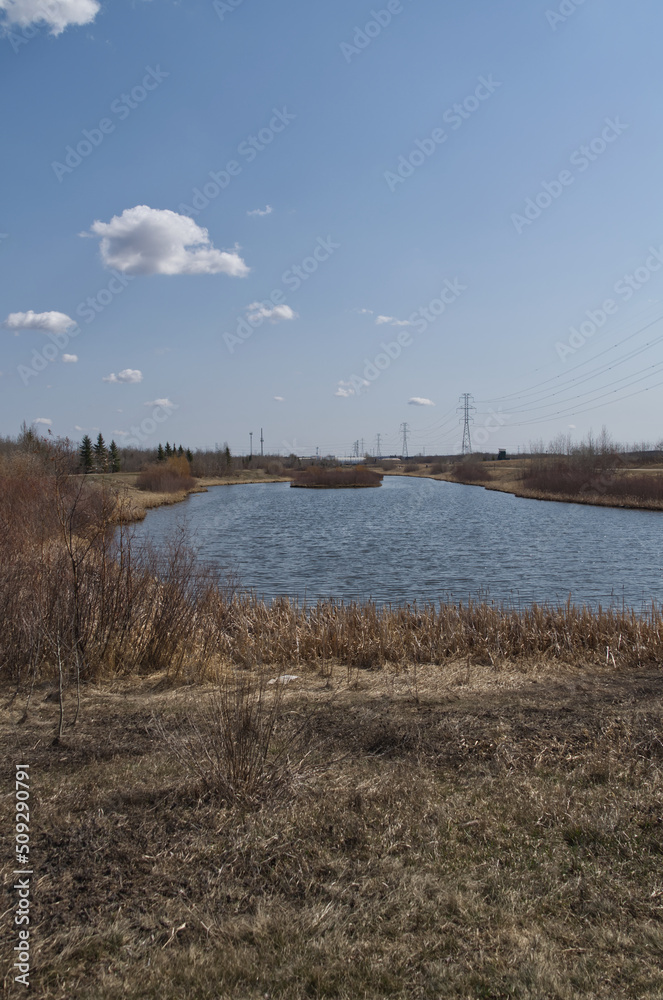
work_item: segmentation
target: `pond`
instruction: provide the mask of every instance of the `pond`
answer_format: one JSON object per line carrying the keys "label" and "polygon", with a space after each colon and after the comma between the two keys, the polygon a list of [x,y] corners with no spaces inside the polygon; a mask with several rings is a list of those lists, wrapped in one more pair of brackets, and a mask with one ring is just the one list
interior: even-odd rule
{"label": "pond", "polygon": [[202,559],[239,576],[241,587],[269,600],[283,594],[309,602],[332,597],[341,601],[372,599],[379,603],[456,601],[481,598],[514,606],[571,601],[580,604],[642,608],[663,600],[663,513],[529,500],[479,488],[411,477],[386,477],[379,489],[292,490],[287,482],[214,487],[204,494],[192,495],[185,503],[156,509],[135,529],[138,540],[149,538],[159,545],[184,524]]}

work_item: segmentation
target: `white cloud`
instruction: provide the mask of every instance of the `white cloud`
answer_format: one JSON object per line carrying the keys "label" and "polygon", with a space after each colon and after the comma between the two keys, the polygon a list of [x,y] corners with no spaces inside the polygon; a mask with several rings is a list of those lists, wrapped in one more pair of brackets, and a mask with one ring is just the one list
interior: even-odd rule
{"label": "white cloud", "polygon": [[25,312],[10,313],[3,325],[8,329],[17,331],[24,329],[37,330],[48,333],[62,333],[76,326],[76,322],[62,312],[52,311],[37,313],[32,310]]}
{"label": "white cloud", "polygon": [[370,384],[366,379],[356,379],[355,382],[342,380],[338,382],[334,395],[339,397],[346,398],[353,396],[357,393],[357,388],[356,381],[362,384],[358,387],[368,387]]}
{"label": "white cloud", "polygon": [[266,205],[265,210],[258,209],[247,211],[247,216],[266,216],[272,213],[273,209],[270,205]]}
{"label": "white cloud", "polygon": [[287,305],[270,306],[260,302],[254,302],[247,307],[247,317],[250,322],[255,322],[259,319],[265,319],[273,323],[283,320],[294,320],[298,315]]}
{"label": "white cloud", "polygon": [[77,355],[73,354],[62,354],[62,361],[65,363],[77,363],[79,359]]}
{"label": "white cloud", "polygon": [[356,311],[361,315],[373,315],[374,311],[370,309],[367,309],[363,308]]}
{"label": "white cloud", "polygon": [[83,431],[84,429],[83,427],[78,425],[74,425],[74,429],[77,431]]}
{"label": "white cloud", "polygon": [[124,437],[130,435],[130,432],[125,430],[114,430],[113,433],[114,436]]}
{"label": "white cloud", "polygon": [[139,370],[126,369],[121,371],[117,375],[113,373],[106,377],[103,377],[103,381],[111,383],[140,383],[143,379],[143,373]]}
{"label": "white cloud", "polygon": [[145,402],[144,405],[150,407],[160,407],[168,409],[172,409],[176,408],[175,404],[167,398],[162,398],[149,401]]}
{"label": "white cloud", "polygon": [[284,397],[280,396],[273,396],[274,400],[280,403],[285,401]]}
{"label": "white cloud", "polygon": [[419,397],[411,397],[408,401],[408,405],[423,406],[435,406],[435,403],[431,400],[427,398]]}
{"label": "white cloud", "polygon": [[26,28],[31,25],[46,24],[54,35],[59,35],[70,25],[82,25],[92,23],[101,6],[97,0],[0,0],[0,10],[5,12],[5,24]]}
{"label": "white cloud", "polygon": [[220,251],[211,243],[207,229],[199,226],[190,218],[165,209],[152,209],[144,204],[123,211],[120,216],[114,216],[109,223],[95,221],[91,227],[91,233],[101,237],[100,248],[102,260],[106,267],[130,274],[143,275],[209,274],[222,273],[235,277],[245,277],[250,269],[236,252]]}
{"label": "white cloud", "polygon": [[35,419],[34,423],[49,426],[53,425],[52,424],[52,420],[49,418],[44,418],[40,417],[40,418]]}
{"label": "white cloud", "polygon": [[386,324],[397,327],[402,326],[408,326],[412,324],[407,320],[399,320],[393,317],[383,315],[379,315],[375,320],[376,325],[382,325]]}

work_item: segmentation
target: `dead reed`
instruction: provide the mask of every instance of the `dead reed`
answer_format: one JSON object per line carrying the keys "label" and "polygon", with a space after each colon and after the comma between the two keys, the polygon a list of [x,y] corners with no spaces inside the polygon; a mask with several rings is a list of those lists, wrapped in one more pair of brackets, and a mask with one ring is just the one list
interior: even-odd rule
{"label": "dead reed", "polygon": [[383,475],[360,465],[349,468],[329,468],[322,466],[311,466],[293,473],[291,484],[294,487],[327,488],[378,487],[382,484]]}

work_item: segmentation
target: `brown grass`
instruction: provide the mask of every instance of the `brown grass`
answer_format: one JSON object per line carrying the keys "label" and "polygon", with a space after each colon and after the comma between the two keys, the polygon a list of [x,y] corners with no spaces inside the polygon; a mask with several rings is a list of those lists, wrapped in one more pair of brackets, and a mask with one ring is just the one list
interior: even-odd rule
{"label": "brown grass", "polygon": [[[30,764],[33,879],[32,992],[45,1000],[180,1000],[259,1000],[425,998],[656,1000],[663,994],[662,819],[663,614],[655,607],[649,613],[537,607],[518,611],[480,604],[393,608],[326,602],[310,607],[243,596],[200,568],[182,536],[162,554],[136,548],[126,527],[113,528],[104,489],[30,464],[0,474],[0,694],[0,755],[5,790],[10,789],[15,763]],[[5,992],[11,992],[12,924],[2,958]],[[0,801],[2,830],[13,829],[12,796]],[[82,675],[80,712],[72,713],[77,672]],[[268,683],[283,673],[298,675],[288,687]],[[54,697],[62,681],[65,727]],[[13,885],[11,861],[4,864],[5,883]]]}
{"label": "brown grass", "polygon": [[[32,843],[35,860],[33,994],[51,1000],[131,1000],[357,998],[528,998],[532,1000],[657,1000],[663,993],[660,956],[663,939],[661,860],[663,852],[661,723],[663,686],[659,667],[629,672],[542,666],[533,660],[496,669],[459,660],[445,667],[357,674],[308,675],[292,688],[286,716],[299,718],[314,708],[315,733],[329,747],[330,767],[313,772],[284,799],[251,809],[223,804],[198,790],[150,724],[156,710],[172,733],[179,731],[187,694],[134,685],[85,690],[80,724],[57,749],[49,745],[55,709],[40,688],[36,711],[21,727],[17,709],[5,712],[0,727],[4,782],[11,781],[14,762],[31,763]],[[3,829],[11,828],[8,795],[2,806]],[[200,689],[195,698],[204,707],[210,695]]]}
{"label": "brown grass", "polygon": [[322,466],[311,466],[293,473],[291,484],[292,487],[329,488],[375,487],[381,486],[383,475],[360,465],[349,468],[329,468]]}

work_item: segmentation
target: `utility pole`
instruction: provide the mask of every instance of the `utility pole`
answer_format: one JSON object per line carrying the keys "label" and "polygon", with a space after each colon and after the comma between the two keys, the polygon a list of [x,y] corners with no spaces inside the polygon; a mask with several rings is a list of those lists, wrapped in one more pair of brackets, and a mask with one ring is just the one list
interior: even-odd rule
{"label": "utility pole", "polygon": [[263,430],[261,427],[260,436],[260,453],[262,458],[264,454],[263,449],[264,441],[263,434]]}
{"label": "utility pole", "polygon": [[407,436],[409,432],[409,426],[405,421],[401,426],[400,430],[401,430],[403,436],[402,453],[403,458],[408,458],[408,451]]}
{"label": "utility pole", "polygon": [[253,432],[249,432],[250,438],[250,453],[249,457],[252,458],[252,442]]}
{"label": "utility pole", "polygon": [[381,456],[381,436],[379,433],[375,436],[377,437],[376,458],[380,458]]}
{"label": "utility pole", "polygon": [[358,438],[354,443],[353,450],[353,456],[359,458],[359,445],[360,443]]}
{"label": "utility pole", "polygon": [[471,413],[475,412],[476,408],[473,404],[473,396],[469,393],[464,393],[459,398],[459,403],[458,412],[462,412],[463,416],[462,420],[463,424],[463,435],[461,452],[463,456],[472,453],[470,429],[470,425],[473,420]]}

